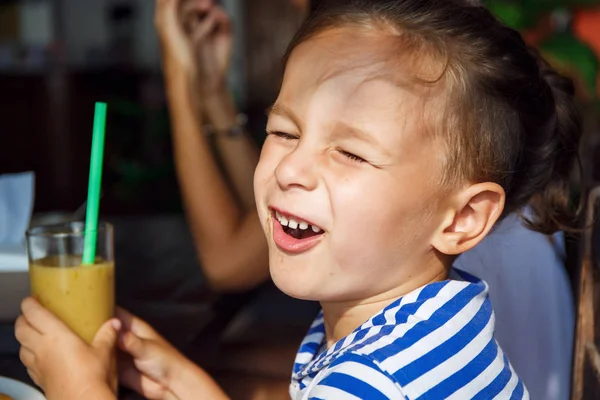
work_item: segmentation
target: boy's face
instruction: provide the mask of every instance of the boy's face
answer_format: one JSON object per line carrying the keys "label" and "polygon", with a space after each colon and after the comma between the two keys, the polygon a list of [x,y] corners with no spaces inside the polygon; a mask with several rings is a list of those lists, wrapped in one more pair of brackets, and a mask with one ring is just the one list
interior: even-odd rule
{"label": "boy's face", "polygon": [[430,241],[441,220],[437,209],[445,150],[441,141],[425,133],[422,93],[397,86],[398,63],[390,60],[398,48],[395,39],[379,34],[339,29],[327,31],[297,47],[289,60],[279,96],[270,114],[267,129],[269,133],[255,175],[255,188],[257,207],[269,244],[271,274],[278,287],[293,297],[323,301],[363,301],[386,295],[409,280],[418,280],[439,266]]}

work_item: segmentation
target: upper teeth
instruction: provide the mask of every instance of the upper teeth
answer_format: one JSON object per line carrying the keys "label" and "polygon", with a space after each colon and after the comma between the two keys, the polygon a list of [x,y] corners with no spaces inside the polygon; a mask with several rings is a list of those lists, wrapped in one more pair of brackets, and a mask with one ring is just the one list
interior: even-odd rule
{"label": "upper teeth", "polygon": [[317,233],[322,232],[320,228],[314,225],[311,225],[304,221],[299,222],[291,218],[289,219],[282,215],[278,212],[276,212],[276,219],[280,222],[282,226],[287,226],[292,229],[296,229],[298,228],[302,230],[306,230],[310,226],[313,232]]}

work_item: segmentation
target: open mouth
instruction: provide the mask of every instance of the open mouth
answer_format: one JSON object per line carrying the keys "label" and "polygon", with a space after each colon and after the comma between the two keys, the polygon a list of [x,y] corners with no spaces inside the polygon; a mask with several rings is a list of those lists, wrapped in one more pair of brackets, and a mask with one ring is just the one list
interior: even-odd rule
{"label": "open mouth", "polygon": [[298,240],[305,239],[321,235],[324,233],[323,229],[315,225],[294,216],[284,214],[278,211],[274,211],[274,216],[281,225],[284,233]]}
{"label": "open mouth", "polygon": [[325,233],[324,229],[308,221],[276,209],[271,209],[273,229],[272,232],[272,238],[276,246],[281,250],[288,254],[298,254],[306,252],[321,243]]}

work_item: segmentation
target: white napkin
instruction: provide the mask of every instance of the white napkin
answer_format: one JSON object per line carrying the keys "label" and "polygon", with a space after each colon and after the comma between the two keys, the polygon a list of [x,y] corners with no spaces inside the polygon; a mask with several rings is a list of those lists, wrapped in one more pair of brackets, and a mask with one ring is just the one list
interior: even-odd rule
{"label": "white napkin", "polygon": [[[25,234],[30,222],[34,200],[34,173],[29,172],[25,173],[0,175],[0,272],[26,272],[28,267],[27,254],[25,243]],[[7,281],[7,276],[0,277],[0,302],[7,300],[2,295],[13,283]]]}
{"label": "white napkin", "polygon": [[27,172],[25,173],[0,175],[0,245],[16,245],[24,243],[25,235],[29,225],[33,208],[34,194],[34,172]]}

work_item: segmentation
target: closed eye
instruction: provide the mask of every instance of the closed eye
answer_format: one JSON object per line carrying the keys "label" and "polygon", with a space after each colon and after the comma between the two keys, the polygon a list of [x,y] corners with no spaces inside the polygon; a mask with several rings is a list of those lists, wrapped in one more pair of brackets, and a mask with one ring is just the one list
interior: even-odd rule
{"label": "closed eye", "polygon": [[343,155],[349,159],[353,161],[360,162],[358,163],[366,162],[366,160],[356,155],[340,149],[338,149],[339,153]]}
{"label": "closed eye", "polygon": [[268,135],[272,135],[283,139],[286,140],[297,140],[298,138],[298,136],[290,134],[284,132],[276,131],[268,131],[267,133]]}

